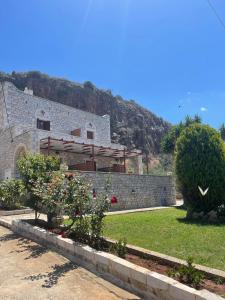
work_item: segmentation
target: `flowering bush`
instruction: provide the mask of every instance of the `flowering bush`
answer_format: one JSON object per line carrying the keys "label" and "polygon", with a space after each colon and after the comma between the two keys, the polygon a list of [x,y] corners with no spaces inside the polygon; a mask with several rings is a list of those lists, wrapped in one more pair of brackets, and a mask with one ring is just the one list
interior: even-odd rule
{"label": "flowering bush", "polygon": [[52,218],[61,214],[64,212],[70,218],[70,224],[66,229],[68,234],[69,234],[75,239],[81,242],[87,243],[96,248],[100,248],[101,246],[103,225],[104,212],[108,210],[111,202],[108,199],[106,194],[95,194],[94,198],[91,191],[91,187],[84,177],[72,174],[71,173],[65,174],[58,172],[52,172],[51,177],[48,182],[44,182],[43,178],[37,180],[31,191],[40,199],[41,209],[47,212],[49,225],[51,225]]}
{"label": "flowering bush", "polygon": [[4,208],[5,209],[15,209],[19,208],[23,204],[24,200],[23,196],[25,195],[25,188],[22,181],[20,180],[5,180],[0,183],[0,207]]}
{"label": "flowering bush", "polygon": [[104,212],[108,210],[111,203],[117,203],[117,199],[114,195],[110,201],[107,196],[107,192],[111,182],[108,180],[105,187],[105,193],[97,194],[95,190],[91,191],[91,187],[84,177],[70,173],[63,174],[63,170],[59,170],[60,165],[58,160],[50,156],[46,157],[40,154],[35,155],[27,154],[26,156],[19,160],[18,165],[21,175],[30,197],[30,206],[35,209],[37,219],[37,211],[47,213],[49,228],[52,224],[53,218],[56,218],[64,213],[69,216],[70,223],[64,236],[69,234],[79,241],[88,243],[99,249],[102,239]]}

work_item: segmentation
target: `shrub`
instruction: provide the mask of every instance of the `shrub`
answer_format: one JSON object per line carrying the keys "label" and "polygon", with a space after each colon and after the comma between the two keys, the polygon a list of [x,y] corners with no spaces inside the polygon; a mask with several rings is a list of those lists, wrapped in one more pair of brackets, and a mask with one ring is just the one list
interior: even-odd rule
{"label": "shrub", "polygon": [[23,195],[24,197],[25,193],[25,188],[22,181],[20,180],[5,180],[0,183],[0,206],[5,209],[15,209],[20,208],[24,201]]}
{"label": "shrub", "polygon": [[28,205],[35,210],[35,218],[37,218],[37,211],[39,210],[39,206],[40,198],[33,193],[33,189],[37,180],[42,180],[42,182],[49,182],[51,176],[51,172],[54,171],[59,170],[60,164],[59,160],[51,156],[45,156],[41,154],[37,154],[33,155],[28,153],[18,161],[17,165],[21,176],[25,186],[30,196],[29,198]]}
{"label": "shrub", "polygon": [[94,248],[99,249],[101,248],[102,238],[104,212],[108,210],[109,206],[109,201],[104,193],[96,195],[93,200],[93,195],[91,192],[91,187],[84,177],[73,174],[67,174],[65,175],[59,171],[60,172],[52,172],[49,176],[48,182],[44,182],[43,178],[37,180],[32,189],[32,193],[39,199],[39,209],[43,208],[47,212],[48,220],[48,224],[50,227],[52,218],[59,215],[63,212],[69,216],[70,222],[69,226],[66,229],[68,234],[76,240],[81,242],[90,244]]}
{"label": "shrub", "polygon": [[[91,246],[97,249],[101,249],[103,241],[102,235],[103,229],[103,220],[105,216],[104,212],[108,211],[110,204],[107,197],[107,193],[98,193],[94,198],[91,192],[91,188],[85,179],[86,178],[76,175],[71,177],[70,176],[68,187],[68,195],[66,201],[65,211],[68,215],[72,221],[70,227],[71,235],[77,240],[83,242],[87,242]],[[107,185],[105,188],[107,192]]]}
{"label": "shrub", "polygon": [[96,249],[100,249],[102,244],[103,226],[104,225],[103,220],[105,216],[104,212],[108,211],[110,205],[106,195],[103,193],[99,195],[98,194],[96,198],[91,201],[90,212],[90,245]]}
{"label": "shrub", "polygon": [[[185,204],[188,209],[188,216],[191,216],[192,212],[198,212],[203,211],[207,213],[223,204],[225,200],[225,146],[218,132],[208,126],[199,124],[194,124],[185,129],[177,141],[175,157],[175,166],[179,187],[183,195]],[[208,193],[203,197],[198,189],[198,185],[204,190],[209,187]]]}

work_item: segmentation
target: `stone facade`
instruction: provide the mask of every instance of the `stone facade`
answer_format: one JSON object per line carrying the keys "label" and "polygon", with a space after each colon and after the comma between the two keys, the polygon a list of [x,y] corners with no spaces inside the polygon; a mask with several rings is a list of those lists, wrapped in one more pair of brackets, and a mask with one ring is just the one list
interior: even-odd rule
{"label": "stone facade", "polygon": [[168,206],[176,204],[175,195],[175,183],[172,176],[152,176],[148,175],[126,174],[120,174],[112,173],[106,174],[99,172],[85,172],[84,175],[89,181],[97,193],[105,192],[107,184],[109,197],[116,196],[118,203],[112,205],[112,210],[124,210],[131,209],[152,207],[161,206]]}

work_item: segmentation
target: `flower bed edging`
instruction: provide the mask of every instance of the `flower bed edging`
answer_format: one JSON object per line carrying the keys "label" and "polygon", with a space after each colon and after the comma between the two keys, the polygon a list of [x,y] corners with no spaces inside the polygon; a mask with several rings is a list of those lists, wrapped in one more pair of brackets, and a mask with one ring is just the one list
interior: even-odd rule
{"label": "flower bed edging", "polygon": [[131,289],[148,299],[163,300],[222,300],[223,298],[205,290],[198,291],[192,288],[182,284],[175,280],[166,276],[145,269],[109,253],[94,250],[94,249],[86,245],[82,245],[67,238],[62,238],[62,237],[38,227],[29,224],[20,220],[13,220],[12,223],[11,229],[21,235],[38,242],[47,246],[52,246],[56,249],[59,249],[62,254],[65,253],[65,256],[75,256],[82,261],[89,263],[99,271],[107,273],[112,275],[129,285]]}

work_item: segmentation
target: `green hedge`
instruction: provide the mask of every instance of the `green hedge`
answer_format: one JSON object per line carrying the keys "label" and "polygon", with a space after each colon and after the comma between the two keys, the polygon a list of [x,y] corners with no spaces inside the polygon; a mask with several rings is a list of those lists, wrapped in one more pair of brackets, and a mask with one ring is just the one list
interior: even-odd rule
{"label": "green hedge", "polygon": [[[190,212],[196,211],[197,212],[202,211],[207,212],[216,208],[225,202],[225,145],[218,132],[206,125],[194,124],[182,131],[182,132],[176,143],[175,160],[175,167],[179,186],[183,195],[185,204]],[[198,185],[204,190],[209,187],[208,193],[203,197],[198,189]]]}

